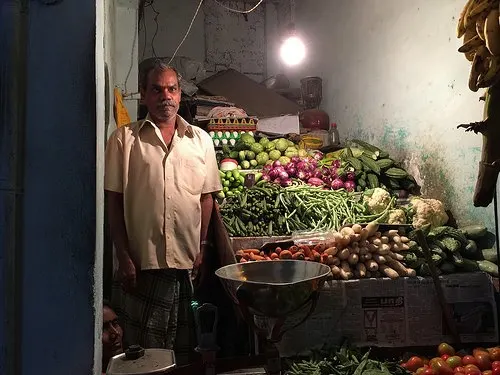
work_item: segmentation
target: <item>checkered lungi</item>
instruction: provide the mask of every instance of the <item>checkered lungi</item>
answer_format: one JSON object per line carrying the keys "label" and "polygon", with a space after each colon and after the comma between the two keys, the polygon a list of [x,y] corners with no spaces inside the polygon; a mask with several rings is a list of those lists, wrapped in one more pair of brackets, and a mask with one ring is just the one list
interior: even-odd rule
{"label": "checkered lungi", "polygon": [[137,273],[137,288],[131,293],[124,292],[119,282],[114,283],[112,295],[112,304],[116,307],[117,313],[120,318],[124,334],[124,347],[134,344],[140,345],[144,348],[157,348],[174,349],[176,356],[176,361],[179,366],[192,362],[196,339],[193,313],[191,307],[191,299],[193,291],[189,270],[162,269],[160,270],[145,270]]}

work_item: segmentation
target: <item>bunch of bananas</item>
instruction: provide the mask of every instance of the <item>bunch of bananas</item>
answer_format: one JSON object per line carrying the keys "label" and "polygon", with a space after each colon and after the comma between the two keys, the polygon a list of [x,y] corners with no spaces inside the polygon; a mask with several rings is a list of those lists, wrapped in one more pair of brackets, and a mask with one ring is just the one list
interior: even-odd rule
{"label": "bunch of bananas", "polygon": [[460,15],[457,30],[457,38],[463,37],[464,44],[457,51],[464,53],[467,60],[472,61],[472,66],[469,78],[469,87],[473,92],[477,92],[479,88],[485,88],[490,87],[500,81],[500,22],[499,18],[500,4],[500,0],[468,0]]}

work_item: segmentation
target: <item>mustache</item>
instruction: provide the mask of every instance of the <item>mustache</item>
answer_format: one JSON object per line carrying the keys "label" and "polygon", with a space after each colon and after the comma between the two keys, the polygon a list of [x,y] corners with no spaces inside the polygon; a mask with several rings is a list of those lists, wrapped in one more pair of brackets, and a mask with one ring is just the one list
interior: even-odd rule
{"label": "mustache", "polygon": [[164,100],[159,103],[159,106],[174,106],[176,105],[175,101],[168,100]]}

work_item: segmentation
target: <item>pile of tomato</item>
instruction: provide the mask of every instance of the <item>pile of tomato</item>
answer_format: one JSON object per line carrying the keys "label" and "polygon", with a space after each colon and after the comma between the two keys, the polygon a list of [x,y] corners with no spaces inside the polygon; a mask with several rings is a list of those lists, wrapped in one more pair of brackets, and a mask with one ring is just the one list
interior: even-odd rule
{"label": "pile of tomato", "polygon": [[400,365],[416,375],[500,375],[500,347],[484,348],[477,348],[473,350],[472,354],[459,355],[452,346],[446,343],[441,343],[438,347],[438,355],[430,360],[426,358],[417,356],[412,357],[407,361]]}

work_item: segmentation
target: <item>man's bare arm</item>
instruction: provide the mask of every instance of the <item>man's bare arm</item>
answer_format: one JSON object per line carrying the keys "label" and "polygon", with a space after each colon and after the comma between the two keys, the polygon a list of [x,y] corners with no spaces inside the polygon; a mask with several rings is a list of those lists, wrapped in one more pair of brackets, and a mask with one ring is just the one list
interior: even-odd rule
{"label": "man's bare arm", "polygon": [[131,259],[129,252],[129,243],[125,223],[124,210],[123,195],[124,194],[106,190],[105,192],[107,200],[107,211],[111,234],[116,250],[116,252],[119,262],[126,261],[130,261]]}
{"label": "man's bare arm", "polygon": [[207,237],[208,229],[212,213],[213,205],[213,198],[211,193],[206,194],[201,194],[201,229],[200,238],[202,242],[206,241]]}

